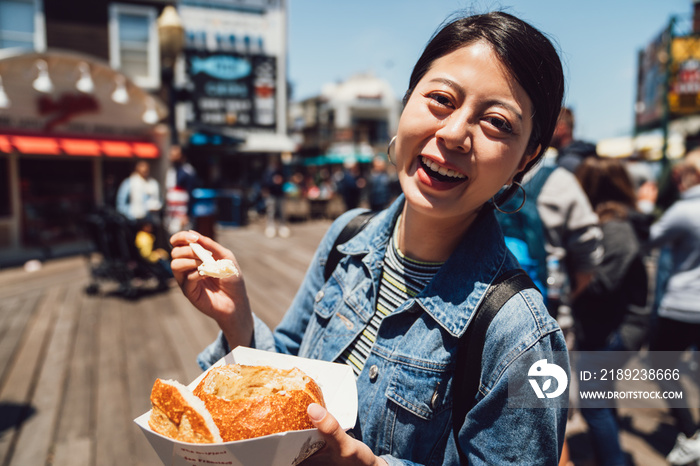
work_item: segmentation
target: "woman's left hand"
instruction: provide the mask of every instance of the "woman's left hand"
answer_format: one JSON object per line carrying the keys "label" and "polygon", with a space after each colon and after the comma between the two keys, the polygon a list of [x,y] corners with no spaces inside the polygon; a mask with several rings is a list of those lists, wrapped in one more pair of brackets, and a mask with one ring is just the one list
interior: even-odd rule
{"label": "woman's left hand", "polygon": [[388,466],[384,460],[374,455],[368,446],[347,434],[340,426],[338,422],[328,411],[319,404],[314,403],[309,406],[307,411],[312,422],[322,435],[326,443],[324,447],[302,463],[303,466],[326,465],[355,465],[378,466]]}

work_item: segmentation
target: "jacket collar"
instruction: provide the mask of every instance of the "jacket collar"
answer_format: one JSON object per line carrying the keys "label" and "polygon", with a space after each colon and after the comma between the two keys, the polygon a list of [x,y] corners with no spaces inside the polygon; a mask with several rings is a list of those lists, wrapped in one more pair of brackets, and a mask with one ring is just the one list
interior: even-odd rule
{"label": "jacket collar", "polygon": [[[417,304],[448,332],[456,337],[460,337],[466,330],[475,310],[483,298],[485,292],[498,275],[507,270],[516,267],[514,260],[507,252],[500,227],[492,211],[486,208],[477,218],[470,229],[466,233],[453,253],[422,292],[416,298]],[[402,194],[389,208],[381,212],[368,224],[366,228],[350,240],[338,247],[342,253],[352,255],[364,255],[363,261],[371,271],[376,288],[379,282],[384,255],[396,220],[402,209],[405,200]]]}

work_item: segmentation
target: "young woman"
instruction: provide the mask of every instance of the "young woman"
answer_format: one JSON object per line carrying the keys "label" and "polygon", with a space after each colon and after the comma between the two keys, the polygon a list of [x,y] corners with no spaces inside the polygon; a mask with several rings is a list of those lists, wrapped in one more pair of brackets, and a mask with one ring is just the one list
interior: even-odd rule
{"label": "young woman", "polygon": [[339,249],[344,255],[328,280],[324,279],[324,266],[336,237],[358,212],[353,210],[339,217],[322,240],[290,309],[274,333],[253,315],[247,300],[243,276],[216,281],[197,275],[198,262],[187,245],[195,240],[221,258],[235,259],[231,251],[192,231],[173,235],[173,271],[186,296],[202,312],[216,320],[222,331],[218,339],[200,355],[200,365],[207,367],[238,345],[351,364],[357,375],[359,410],[357,426],[349,433],[343,432],[331,415],[318,405],[309,406],[309,415],[326,439],[326,446],[303,464],[460,464],[457,441],[471,464],[556,464],[561,450],[566,422],[566,409],[520,409],[507,406],[509,369],[527,354],[566,352],[564,338],[537,291],[529,288],[515,295],[499,311],[487,333],[481,368],[481,381],[474,405],[454,438],[452,426],[452,406],[461,394],[452,392],[453,378],[457,370],[480,370],[456,367],[457,346],[488,286],[500,275],[519,266],[507,249],[492,210],[497,203],[515,192],[525,172],[538,161],[549,144],[561,105],[564,83],[560,60],[550,41],[534,28],[507,13],[493,13],[456,19],[445,26],[431,39],[412,72],[397,135],[390,147],[404,194]]}

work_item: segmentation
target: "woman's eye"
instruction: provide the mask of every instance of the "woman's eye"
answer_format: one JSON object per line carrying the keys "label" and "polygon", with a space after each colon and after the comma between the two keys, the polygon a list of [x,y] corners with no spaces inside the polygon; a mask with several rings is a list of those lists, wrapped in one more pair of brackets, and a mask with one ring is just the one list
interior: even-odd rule
{"label": "woman's eye", "polygon": [[432,93],[427,96],[427,97],[432,100],[436,103],[447,107],[452,106],[450,99],[446,96],[442,94]]}
{"label": "woman's eye", "polygon": [[513,130],[510,124],[506,120],[496,117],[489,117],[485,119],[489,123],[494,127],[500,131],[512,134]]}

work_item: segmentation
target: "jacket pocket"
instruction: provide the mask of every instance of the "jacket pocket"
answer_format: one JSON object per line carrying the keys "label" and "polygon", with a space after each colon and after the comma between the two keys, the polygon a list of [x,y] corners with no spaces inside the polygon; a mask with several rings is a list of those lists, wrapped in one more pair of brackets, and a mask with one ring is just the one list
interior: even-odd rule
{"label": "jacket pocket", "polygon": [[397,366],[385,393],[390,405],[386,413],[386,442],[389,451],[401,458],[409,458],[418,463],[428,465],[438,465],[445,464],[446,446],[451,434],[451,410],[452,402],[448,395],[448,383],[451,378],[449,372],[408,365]]}
{"label": "jacket pocket", "polygon": [[447,385],[450,378],[446,371],[414,365],[401,364],[397,365],[387,388],[386,397],[410,413],[424,420],[431,420],[434,416],[451,407],[452,401],[448,397]]}

